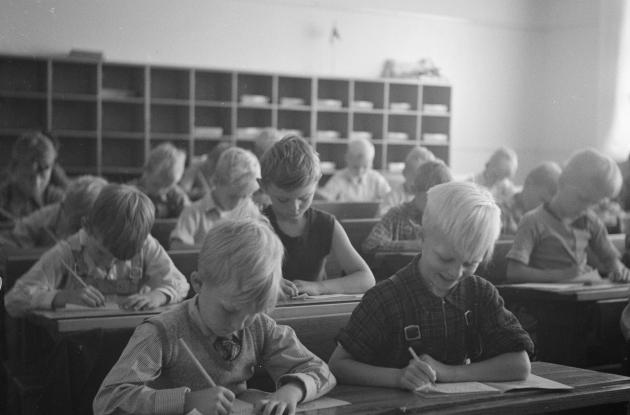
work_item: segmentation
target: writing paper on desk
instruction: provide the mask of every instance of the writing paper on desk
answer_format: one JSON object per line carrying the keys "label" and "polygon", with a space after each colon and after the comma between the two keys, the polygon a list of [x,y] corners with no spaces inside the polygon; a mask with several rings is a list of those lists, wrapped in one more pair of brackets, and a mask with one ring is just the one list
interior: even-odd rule
{"label": "writing paper on desk", "polygon": [[[296,413],[323,409],[346,405],[350,404],[349,402],[337,399],[324,397],[312,401],[298,405],[296,409]],[[250,403],[239,399],[235,399],[229,415],[254,415],[254,406]],[[194,409],[186,415],[197,415],[200,413]]]}
{"label": "writing paper on desk", "polygon": [[118,303],[112,302],[107,302],[101,307],[91,307],[86,305],[72,304],[70,303],[66,304],[65,309],[68,310],[82,310],[80,311],[89,310],[96,310],[94,311],[103,310],[120,310],[120,307]]}
{"label": "writing paper on desk", "polygon": [[[536,289],[547,291],[561,292],[566,291],[583,291],[616,288],[622,286],[622,284],[610,283],[605,283],[590,285],[585,285],[582,283],[524,283],[522,284],[515,284],[511,287],[518,287]],[[630,290],[630,286],[626,286]]]}
{"label": "writing paper on desk", "polygon": [[532,389],[548,390],[565,391],[574,389],[570,386],[531,374],[528,378],[522,381],[496,382],[461,382],[428,384],[416,389],[415,393],[424,397],[431,397],[442,396],[446,394],[452,395],[471,394],[498,394],[510,391]]}
{"label": "writing paper on desk", "polygon": [[363,295],[361,294],[333,294],[315,295],[311,295],[303,293],[291,298],[294,299],[325,300],[332,299],[349,299],[347,300],[355,299],[360,300]]}

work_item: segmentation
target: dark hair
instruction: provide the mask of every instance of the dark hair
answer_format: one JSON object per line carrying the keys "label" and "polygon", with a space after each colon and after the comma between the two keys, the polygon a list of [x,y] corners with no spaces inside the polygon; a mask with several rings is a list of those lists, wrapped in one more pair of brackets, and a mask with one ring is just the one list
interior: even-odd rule
{"label": "dark hair", "polygon": [[277,142],[269,149],[265,152],[261,159],[261,179],[264,184],[273,184],[279,188],[290,191],[302,187],[307,186],[318,181],[321,177],[320,159],[314,149],[303,138],[293,135],[288,135]]}

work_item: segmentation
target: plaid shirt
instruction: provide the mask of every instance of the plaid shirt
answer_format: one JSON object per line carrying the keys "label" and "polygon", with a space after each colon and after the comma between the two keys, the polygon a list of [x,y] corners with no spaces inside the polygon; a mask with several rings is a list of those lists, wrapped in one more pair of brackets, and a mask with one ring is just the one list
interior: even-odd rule
{"label": "plaid shirt", "polygon": [[501,232],[505,235],[515,235],[520,221],[526,212],[524,209],[522,202],[522,194],[519,192],[512,196],[509,200],[501,202],[498,204],[501,210],[502,229]]}
{"label": "plaid shirt", "polygon": [[446,364],[464,364],[467,360],[482,361],[498,355],[510,352],[526,351],[532,355],[534,345],[513,314],[505,309],[503,301],[495,287],[487,281],[477,276],[464,277],[443,299],[433,295],[423,281],[418,269],[419,254],[412,262],[393,276],[368,291],[355,309],[347,326],[339,332],[336,340],[356,359],[364,363],[378,366],[402,368],[408,364],[411,358],[407,349],[411,345],[419,355],[425,353]]}
{"label": "plaid shirt", "polygon": [[374,251],[378,249],[383,250],[393,250],[397,248],[393,241],[405,241],[418,239],[420,235],[422,216],[423,212],[419,210],[412,201],[391,208],[379,222],[374,226],[369,235],[363,243],[362,247],[365,252]]}

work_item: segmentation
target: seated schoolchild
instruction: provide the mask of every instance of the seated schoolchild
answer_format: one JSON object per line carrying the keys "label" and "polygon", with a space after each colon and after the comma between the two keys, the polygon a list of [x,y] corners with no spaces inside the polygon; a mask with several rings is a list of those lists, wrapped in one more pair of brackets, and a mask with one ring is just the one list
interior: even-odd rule
{"label": "seated schoolchild", "polygon": [[507,200],[499,203],[502,213],[502,235],[515,235],[519,223],[524,214],[535,208],[543,203],[549,202],[556,192],[561,169],[557,163],[553,162],[545,162],[531,170],[525,179],[522,191],[515,194]]}
{"label": "seated schoolchild", "polygon": [[193,157],[189,165],[178,184],[180,188],[184,190],[191,200],[199,200],[209,192],[211,185],[207,178],[211,178],[214,173],[219,158],[223,152],[233,145],[228,142],[221,142],[216,145],[207,153],[197,157]]}
{"label": "seated schoolchild", "polygon": [[42,247],[49,247],[79,231],[82,225],[82,219],[87,216],[101,190],[108,183],[105,179],[93,176],[82,176],[70,181],[64,197],[62,201],[44,207],[18,220],[11,232],[10,238],[16,247],[24,249]]}
{"label": "seated schoolchild", "polygon": [[[120,358],[108,374],[95,398],[93,407],[95,414],[127,413],[132,414],[183,414],[195,409],[204,414],[230,414],[235,398],[247,399],[247,382],[253,377],[255,366],[262,365],[277,384],[277,390],[262,400],[253,400],[255,413],[293,415],[298,403],[312,400],[328,392],[336,383],[326,364],[302,345],[291,328],[278,324],[265,313],[275,306],[280,288],[283,247],[271,228],[260,219],[222,221],[209,231],[199,257],[198,270],[192,274],[192,284],[198,295],[175,308],[150,319],[139,325]],[[204,369],[199,369],[185,349],[186,345]],[[202,370],[206,372],[216,386],[210,385]]]}
{"label": "seated schoolchild", "polygon": [[[263,156],[261,163],[262,176],[260,185],[273,203],[263,211],[279,236],[286,250],[286,256],[283,267],[282,293],[289,298],[301,292],[313,295],[333,293],[361,293],[375,284],[374,276],[366,263],[352,246],[343,228],[334,216],[310,207],[321,175],[319,159],[313,148],[302,138],[295,136],[287,136],[275,144]],[[332,252],[344,273],[343,277],[326,279],[324,266],[326,258]]]}
{"label": "seated schoolchild", "polygon": [[415,196],[412,200],[390,209],[382,219],[375,225],[362,245],[364,252],[387,251],[419,251],[422,220],[423,211],[426,205],[427,191],[435,185],[451,181],[452,177],[450,170],[442,161],[429,161],[421,165],[416,171],[416,175],[410,182],[410,188]]}
{"label": "seated schoolchild", "polygon": [[404,180],[403,182],[392,186],[392,190],[386,195],[381,204],[380,209],[380,215],[384,215],[392,208],[403,204],[410,201],[414,198],[413,184],[416,176],[417,169],[423,164],[427,162],[436,160],[434,154],[426,148],[421,146],[416,146],[406,155],[404,166],[402,173]]}
{"label": "seated schoolchild", "polygon": [[361,138],[358,138],[349,140],[345,158],[347,166],[346,168],[335,173],[319,191],[319,193],[325,200],[340,202],[380,202],[391,189],[386,179],[378,172],[372,169],[375,152],[374,146],[369,140]]}
{"label": "seated schoolchild", "polygon": [[518,159],[514,150],[506,147],[501,147],[492,154],[483,171],[473,176],[471,180],[480,185],[489,189],[495,200],[499,203],[509,200],[516,191],[516,187],[512,181],[518,166]]}
{"label": "seated schoolchild", "polygon": [[145,193],[151,200],[155,206],[155,218],[175,218],[179,216],[184,207],[188,205],[190,202],[186,193],[178,184],[183,175],[186,156],[184,152],[170,143],[164,143],[157,146],[150,151],[143,175],[140,178],[129,183],[137,187]]}
{"label": "seated schoolchild", "polygon": [[593,253],[601,267],[600,274],[606,275],[613,281],[629,281],[630,272],[620,261],[620,254],[609,239],[605,225],[590,209],[604,198],[616,196],[621,186],[621,175],[618,167],[613,160],[595,150],[587,149],[575,153],[568,161],[559,178],[558,190],[550,201],[525,214],[520,223],[511,249],[508,253],[507,278],[509,282],[562,282],[581,281],[585,275],[593,276],[593,270],[587,263],[587,247]]}
{"label": "seated schoolchild", "polygon": [[0,213],[0,222],[10,222],[17,218],[25,216],[47,205],[58,202],[63,198],[63,190],[51,184],[50,179],[52,170],[57,154],[51,140],[40,132],[35,131],[26,133],[19,137],[12,147],[11,157],[7,169],[7,178],[0,186],[0,207],[5,213]]}
{"label": "seated schoolchild", "polygon": [[[507,310],[497,290],[490,282],[473,274],[480,263],[490,257],[500,231],[500,211],[489,192],[470,182],[450,182],[435,186],[428,191],[427,203],[423,216],[423,250],[412,261],[393,276],[368,291],[353,312],[349,322],[337,337],[338,344],[329,362],[332,371],[341,383],[398,388],[413,390],[433,382],[486,381],[524,380],[530,373],[529,353],[533,352],[533,343],[514,315]],[[410,353],[410,346],[420,358],[415,360]]]}
{"label": "seated schoolchild", "polygon": [[32,268],[23,275],[5,297],[6,310],[13,316],[20,316],[34,309],[54,309],[73,304],[95,307],[103,306],[107,300],[116,300],[123,308],[136,309],[146,309],[181,301],[188,293],[189,285],[160,245],[149,233],[154,221],[154,208],[149,198],[136,188],[130,186],[109,184],[103,188],[86,218],[84,226],[79,232],[58,243],[41,257]]}
{"label": "seated schoolchild", "polygon": [[[184,208],[170,236],[170,249],[201,248],[206,235],[216,222],[221,219],[229,217],[233,218],[254,217],[261,215],[250,197],[259,187],[257,180],[260,176],[260,165],[254,154],[247,150],[235,147],[231,147],[223,151],[211,176],[204,176],[204,180],[210,183],[210,191],[204,198]],[[210,168],[201,168],[202,172],[209,172]]]}

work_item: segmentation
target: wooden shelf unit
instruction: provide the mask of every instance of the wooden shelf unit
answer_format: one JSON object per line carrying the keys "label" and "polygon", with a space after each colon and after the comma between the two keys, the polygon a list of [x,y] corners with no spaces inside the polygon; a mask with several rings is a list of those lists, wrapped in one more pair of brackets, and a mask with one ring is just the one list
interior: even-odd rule
{"label": "wooden shelf unit", "polygon": [[333,162],[338,169],[344,166],[344,148],[349,137],[370,136],[376,147],[375,169],[387,170],[390,162],[402,162],[410,147],[423,144],[448,164],[450,153],[451,86],[398,79],[365,79],[313,77],[295,75],[109,62],[96,62],[65,58],[0,56],[0,166],[6,166],[12,144],[19,134],[30,129],[46,129],[58,136],[62,147],[60,157],[62,165],[72,173],[94,173],[108,175],[130,175],[139,172],[151,147],[169,140],[189,154],[201,155],[223,140],[251,149],[257,132],[267,127],[296,132],[314,145],[323,161]]}

